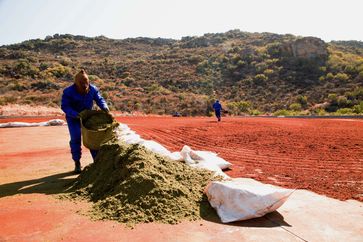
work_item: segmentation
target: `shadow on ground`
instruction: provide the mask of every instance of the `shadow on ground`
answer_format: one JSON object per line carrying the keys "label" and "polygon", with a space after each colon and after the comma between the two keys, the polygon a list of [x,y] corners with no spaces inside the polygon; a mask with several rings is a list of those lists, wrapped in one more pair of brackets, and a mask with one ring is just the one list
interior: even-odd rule
{"label": "shadow on ground", "polygon": [[53,175],[41,178],[4,184],[0,185],[0,198],[13,195],[20,194],[42,193],[43,194],[57,194],[66,192],[70,188],[74,181],[75,181],[76,177],[73,172],[66,172],[62,173]]}

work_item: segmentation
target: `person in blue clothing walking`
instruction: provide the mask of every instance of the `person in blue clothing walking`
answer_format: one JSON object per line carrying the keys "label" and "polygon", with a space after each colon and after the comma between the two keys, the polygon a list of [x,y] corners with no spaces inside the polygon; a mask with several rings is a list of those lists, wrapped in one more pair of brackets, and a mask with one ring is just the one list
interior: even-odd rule
{"label": "person in blue clothing walking", "polygon": [[217,117],[219,123],[220,120],[221,122],[221,114],[222,106],[219,101],[220,100],[216,100],[214,104],[213,103],[213,108],[215,112],[215,116]]}
{"label": "person in blue clothing walking", "polygon": [[[101,95],[97,87],[91,84],[90,83],[88,76],[84,70],[82,70],[74,77],[74,84],[64,89],[61,102],[61,108],[65,114],[70,136],[70,146],[72,157],[75,163],[75,173],[81,173],[81,165],[80,161],[81,157],[81,130],[79,113],[87,109],[91,110],[93,106],[93,100],[103,111],[109,112],[109,109],[104,99]],[[93,160],[97,154],[97,150],[90,150]]]}

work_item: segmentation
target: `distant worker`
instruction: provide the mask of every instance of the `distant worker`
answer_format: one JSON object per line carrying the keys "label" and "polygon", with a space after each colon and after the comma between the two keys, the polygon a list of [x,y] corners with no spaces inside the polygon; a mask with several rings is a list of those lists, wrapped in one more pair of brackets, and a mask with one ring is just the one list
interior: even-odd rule
{"label": "distant worker", "polygon": [[217,117],[219,123],[220,120],[221,122],[221,114],[222,106],[219,102],[219,100],[216,100],[214,104],[213,103],[213,108],[215,112],[215,116]]}
{"label": "distant worker", "polygon": [[[93,100],[103,111],[109,112],[109,109],[104,99],[100,94],[99,90],[93,85],[91,85],[88,76],[84,70],[82,70],[74,77],[74,84],[64,89],[61,102],[61,107],[65,114],[70,136],[70,146],[72,157],[75,163],[75,167],[74,171],[78,174],[81,173],[81,165],[80,161],[81,157],[81,130],[79,113],[86,109],[91,110],[93,106]],[[93,160],[97,154],[97,150],[90,150]]]}

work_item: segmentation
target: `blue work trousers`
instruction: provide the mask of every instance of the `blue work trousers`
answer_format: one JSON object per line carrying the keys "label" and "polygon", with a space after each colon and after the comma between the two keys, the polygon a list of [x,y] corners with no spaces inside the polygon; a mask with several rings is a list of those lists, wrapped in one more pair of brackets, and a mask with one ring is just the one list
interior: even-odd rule
{"label": "blue work trousers", "polygon": [[215,115],[217,118],[219,122],[221,119],[221,110],[216,109],[215,111]]}
{"label": "blue work trousers", "polygon": [[[82,155],[81,142],[81,129],[80,120],[78,119],[66,117],[70,138],[70,142],[69,142],[71,150],[72,158],[75,161],[80,161]],[[96,150],[90,150],[93,160],[94,160],[96,156],[98,151]]]}

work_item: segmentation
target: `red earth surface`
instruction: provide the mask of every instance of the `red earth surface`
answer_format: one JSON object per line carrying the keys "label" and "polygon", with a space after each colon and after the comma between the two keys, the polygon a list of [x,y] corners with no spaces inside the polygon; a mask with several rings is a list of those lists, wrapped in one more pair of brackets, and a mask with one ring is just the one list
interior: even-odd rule
{"label": "red earth surface", "polygon": [[[317,193],[342,200],[353,199],[363,202],[363,120],[355,119],[314,119],[270,118],[224,118],[221,123],[212,118],[198,117],[194,118],[174,117],[117,117],[118,121],[126,124],[144,138],[157,141],[172,151],[180,151],[183,145],[188,145],[195,150],[206,150],[216,152],[223,158],[233,164],[232,169],[225,172],[232,177],[243,177],[252,178],[267,183],[289,188],[307,189]],[[49,120],[49,116],[41,118],[24,118],[0,119],[0,123],[15,121],[30,122],[38,122]]]}

